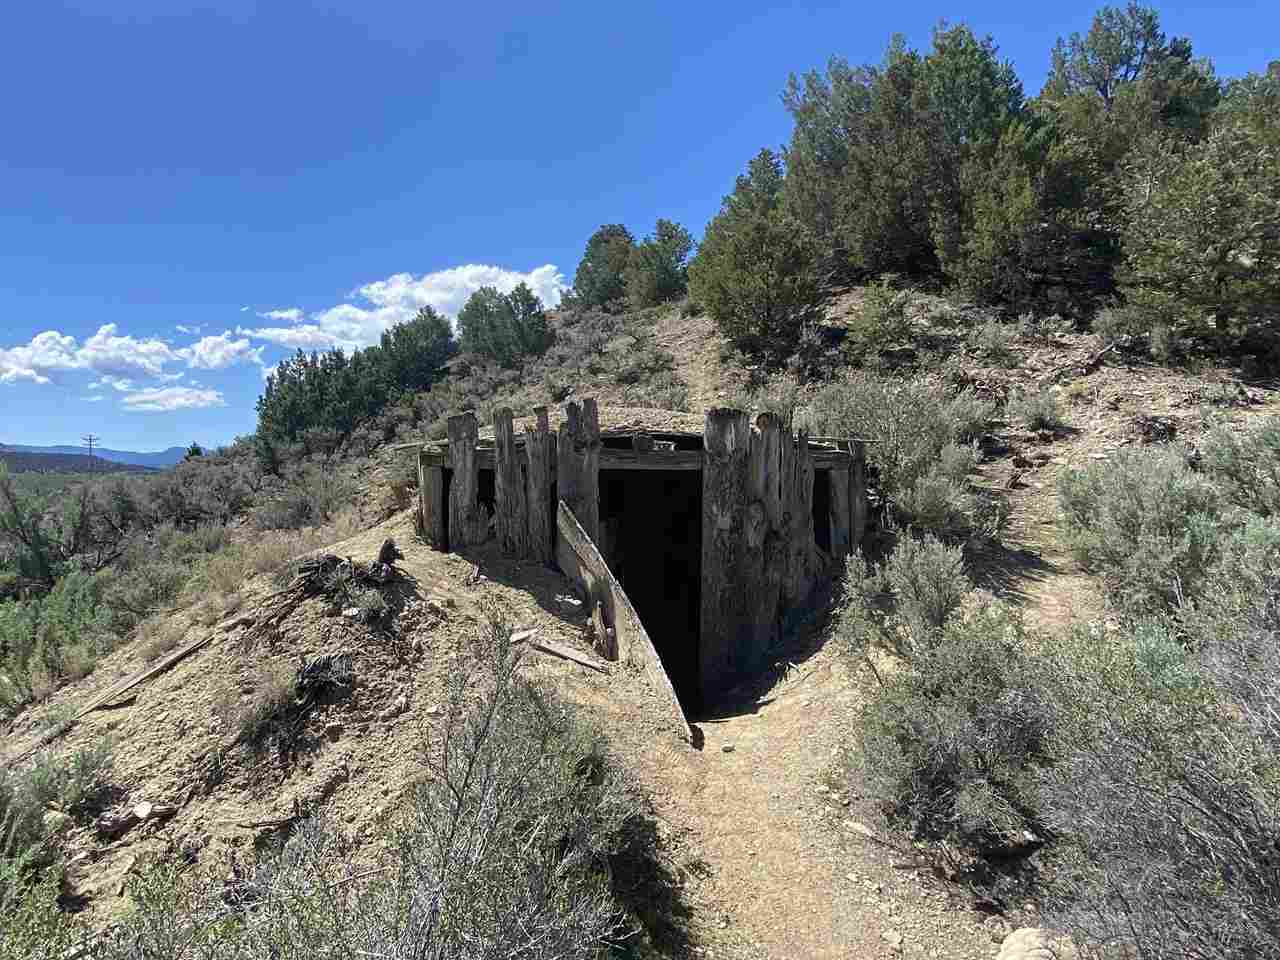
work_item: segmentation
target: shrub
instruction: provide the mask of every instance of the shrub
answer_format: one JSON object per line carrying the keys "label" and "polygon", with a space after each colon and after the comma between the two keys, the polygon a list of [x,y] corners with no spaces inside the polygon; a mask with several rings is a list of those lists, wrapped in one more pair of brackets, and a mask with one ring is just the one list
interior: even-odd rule
{"label": "shrub", "polygon": [[895,290],[888,280],[882,280],[864,287],[863,302],[859,311],[848,323],[849,334],[848,349],[855,360],[910,337],[911,323],[906,312],[911,300],[910,292]]}
{"label": "shrub", "polygon": [[894,380],[859,372],[843,382],[825,384],[796,419],[816,435],[865,437],[878,441],[867,445],[868,462],[875,472],[879,488],[889,499],[900,522],[924,528],[938,522],[937,532],[952,535],[992,529],[987,507],[956,472],[968,458],[953,448],[978,438],[993,415],[995,407],[966,390],[952,396],[940,384]]}
{"label": "shrub", "polygon": [[1043,390],[1037,393],[1022,393],[1010,400],[1007,410],[1010,416],[1022,422],[1028,429],[1056,431],[1065,425],[1064,416],[1055,393]]}
{"label": "shrub", "polygon": [[[595,733],[580,724],[543,690],[518,676],[518,658],[503,626],[494,624],[493,635],[481,640],[468,664],[454,674],[442,720],[421,753],[425,771],[371,869],[353,870],[350,845],[332,825],[316,819],[302,824],[278,855],[263,859],[228,890],[221,875],[184,883],[170,870],[139,879],[132,890],[139,909],[112,933],[99,956],[109,960],[146,956],[175,956],[196,936],[210,955],[233,955],[254,960],[277,956],[438,956],[476,958],[489,956],[595,958],[629,934],[622,905],[610,889],[610,866],[631,842],[639,803]],[[228,918],[220,924],[206,922],[211,909]]]}
{"label": "shrub", "polygon": [[1272,416],[1250,430],[1240,431],[1221,426],[1211,431],[1201,445],[1201,469],[1221,485],[1226,498],[1240,507],[1263,516],[1280,516],[1280,416]]}
{"label": "shrub", "polygon": [[1003,367],[1017,366],[1017,359],[1012,347],[1013,334],[1003,324],[993,319],[989,319],[970,332],[968,339],[970,349],[990,362]]}
{"label": "shrub", "polygon": [[1276,611],[1277,567],[1269,572],[1270,595],[1252,595],[1244,610],[1234,601],[1213,613],[1227,616],[1234,626],[1193,653],[1166,625],[1145,623],[1121,635],[1082,632],[1062,648],[1056,670],[1062,725],[1056,749],[1060,759],[1046,780],[1044,795],[1052,824],[1069,838],[1055,853],[1051,902],[1054,919],[1087,949],[1128,943],[1144,955],[1212,958],[1267,957],[1280,953],[1280,870],[1273,841],[1280,829],[1280,723],[1280,660],[1274,640],[1280,621]]}
{"label": "shrub", "polygon": [[315,526],[329,521],[349,500],[351,492],[349,482],[332,470],[309,463],[294,470],[277,494],[254,508],[252,515],[255,526],[262,530],[283,529],[293,530],[305,526]]}
{"label": "shrub", "polygon": [[[858,788],[884,801],[891,820],[907,829],[957,873],[969,866],[971,856],[987,856],[1022,846],[1045,833],[1037,797],[1037,777],[1047,758],[1055,721],[1052,703],[1046,697],[1020,616],[1015,609],[988,596],[971,595],[961,612],[953,604],[954,571],[944,562],[941,571],[948,588],[920,607],[921,626],[935,635],[932,643],[916,647],[909,660],[874,689],[869,702],[857,717],[850,763]],[[933,630],[934,617],[949,609],[941,629]]]}
{"label": "shrub", "polygon": [[1064,473],[1059,476],[1059,498],[1062,510],[1064,540],[1078,563],[1100,576],[1113,602],[1124,612],[1133,615],[1171,610],[1184,598],[1194,596],[1218,551],[1218,543],[1228,521],[1223,516],[1225,501],[1217,483],[1191,469],[1183,455],[1174,449],[1148,449],[1117,452],[1111,461]]}
{"label": "shrub", "polygon": [[285,665],[279,664],[260,670],[256,683],[247,700],[236,709],[230,721],[236,735],[236,740],[256,748],[269,738],[290,740],[295,702],[295,673]]}

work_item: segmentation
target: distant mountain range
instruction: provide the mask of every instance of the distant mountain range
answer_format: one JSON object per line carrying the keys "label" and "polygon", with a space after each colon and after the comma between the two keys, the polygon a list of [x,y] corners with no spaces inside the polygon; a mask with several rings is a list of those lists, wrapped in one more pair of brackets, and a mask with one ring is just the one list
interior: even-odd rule
{"label": "distant mountain range", "polygon": [[0,448],[0,464],[4,464],[12,473],[28,473],[32,472],[66,474],[104,473],[111,472],[145,473],[154,472],[157,468],[133,464],[127,464],[105,460],[96,456],[90,458],[84,454],[32,453]]}
{"label": "distant mountain range", "polygon": [[[175,446],[158,452],[147,452],[125,451],[102,448],[96,448],[94,452],[95,459],[107,460],[115,463],[161,469],[171,467],[182,461],[187,448]],[[72,455],[85,458],[86,450],[83,446],[37,446],[0,443],[0,451],[8,451],[31,454],[51,454]]]}

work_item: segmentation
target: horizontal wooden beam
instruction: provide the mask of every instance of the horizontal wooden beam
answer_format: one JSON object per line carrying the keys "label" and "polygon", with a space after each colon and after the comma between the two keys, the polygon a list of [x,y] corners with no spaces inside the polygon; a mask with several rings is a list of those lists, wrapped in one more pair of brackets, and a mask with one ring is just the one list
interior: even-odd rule
{"label": "horizontal wooden beam", "polygon": [[[614,470],[700,471],[703,467],[704,457],[702,450],[687,450],[638,452],[633,450],[601,448],[599,452],[599,470]],[[816,469],[847,468],[852,461],[851,455],[845,451],[810,447],[811,458]],[[493,449],[478,448],[475,453],[478,469],[491,471],[495,466],[495,457]],[[437,450],[426,450],[423,454],[424,465],[449,467],[448,454]]]}

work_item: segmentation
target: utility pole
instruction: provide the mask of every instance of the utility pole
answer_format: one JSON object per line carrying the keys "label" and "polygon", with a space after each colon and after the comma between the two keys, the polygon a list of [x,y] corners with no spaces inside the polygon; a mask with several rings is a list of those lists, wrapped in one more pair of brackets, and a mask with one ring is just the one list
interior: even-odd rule
{"label": "utility pole", "polygon": [[99,439],[96,435],[89,434],[82,437],[84,443],[88,449],[88,456],[90,461],[89,466],[89,472],[93,472],[94,468],[93,459],[93,450]]}

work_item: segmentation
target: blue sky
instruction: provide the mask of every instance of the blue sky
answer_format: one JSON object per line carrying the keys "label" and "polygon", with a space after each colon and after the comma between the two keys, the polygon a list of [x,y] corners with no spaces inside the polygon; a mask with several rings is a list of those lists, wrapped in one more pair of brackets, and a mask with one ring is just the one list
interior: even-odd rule
{"label": "blue sky", "polygon": [[[993,35],[1032,95],[1039,90],[1055,37],[1088,28],[1095,5],[1017,2],[785,4],[711,2],[622,6],[597,3],[533,4],[116,0],[75,3],[7,3],[1,16],[0,93],[0,443],[73,443],[92,430],[106,447],[152,449],[190,441],[217,443],[252,430],[263,370],[297,346],[361,345],[426,302],[453,314],[476,286],[527,280],[552,303],[572,276],[588,235],[602,222],[624,222],[640,236],[662,215],[700,232],[750,155],[786,141],[790,122],[778,99],[789,72],[822,66],[832,54],[857,62],[878,60],[895,30],[920,48],[943,17]],[[1262,68],[1276,56],[1280,10],[1274,2],[1162,5],[1165,32],[1187,36],[1227,77]]]}

